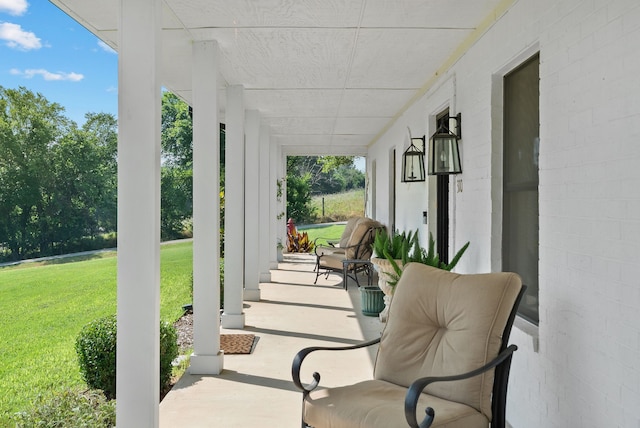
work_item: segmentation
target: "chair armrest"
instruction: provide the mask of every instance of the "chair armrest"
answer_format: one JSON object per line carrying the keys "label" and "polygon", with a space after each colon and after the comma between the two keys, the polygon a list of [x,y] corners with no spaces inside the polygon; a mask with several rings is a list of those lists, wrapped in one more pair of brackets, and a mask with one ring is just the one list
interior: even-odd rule
{"label": "chair armrest", "polygon": [[304,398],[319,385],[320,379],[320,374],[316,372],[313,373],[314,380],[306,388],[302,383],[300,379],[300,374],[301,366],[305,358],[311,353],[317,351],[337,351],[352,350],[370,346],[380,342],[380,337],[373,340],[359,343],[354,345],[338,347],[311,347],[305,348],[298,352],[294,358],[292,366],[292,375],[293,381],[297,388],[303,391]]}
{"label": "chair armrest", "polygon": [[510,345],[494,359],[485,365],[481,367],[466,373],[456,375],[446,376],[424,377],[413,382],[410,387],[405,398],[405,417],[409,426],[413,428],[426,428],[430,427],[435,416],[434,408],[429,407],[425,409],[426,415],[420,424],[417,420],[417,408],[418,400],[422,392],[429,384],[437,382],[462,380],[476,376],[496,367],[512,356],[513,352],[518,349],[516,345]]}
{"label": "chair armrest", "polygon": [[361,248],[366,248],[366,247],[371,245],[370,243],[366,242],[363,242],[359,243],[343,247],[339,247],[339,248],[344,250],[346,254],[346,251],[351,249],[355,249],[356,255],[362,254],[361,253]]}
{"label": "chair armrest", "polygon": [[323,254],[318,254],[318,251],[322,251],[322,249],[334,250],[336,248],[331,246],[318,245],[316,241],[321,238],[316,238],[318,239],[314,240],[314,251],[317,256],[321,256]]}
{"label": "chair armrest", "polygon": [[315,245],[314,243],[314,252],[317,257],[321,257],[327,254],[333,254],[337,252],[344,252],[344,249],[340,247],[325,246],[321,245]]}
{"label": "chair armrest", "polygon": [[319,246],[318,241],[325,241],[329,247],[334,247],[341,241],[338,239],[322,237],[318,237],[314,239],[314,246]]}
{"label": "chair armrest", "polygon": [[[339,240],[332,240],[327,238],[319,237],[314,240],[314,251],[316,256],[320,257],[323,255],[322,250],[329,250],[329,253],[332,253],[336,251],[340,251],[344,252],[346,248],[334,245],[339,243]],[[319,240],[323,240],[326,241],[328,245],[323,245],[318,243]]]}

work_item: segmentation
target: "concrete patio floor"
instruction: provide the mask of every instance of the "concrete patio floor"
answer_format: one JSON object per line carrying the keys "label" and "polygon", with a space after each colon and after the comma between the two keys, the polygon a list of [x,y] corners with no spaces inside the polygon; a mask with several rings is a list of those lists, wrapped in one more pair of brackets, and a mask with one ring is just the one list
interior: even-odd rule
{"label": "concrete patio floor", "polygon": [[[301,393],[295,387],[291,379],[291,366],[293,358],[298,351],[307,346],[343,346],[378,337],[384,325],[375,317],[366,317],[361,314],[360,294],[354,281],[350,279],[348,292],[343,289],[341,275],[332,274],[326,279],[322,275],[315,286],[314,259],[307,255],[285,255],[285,261],[272,271],[272,282],[261,284],[261,300],[257,302],[245,302],[245,328],[241,330],[222,330],[222,333],[254,333],[258,339],[250,355],[224,355],[224,371],[218,376],[184,375],[160,404],[160,428],[224,427],[300,427]],[[336,386],[371,378],[377,346],[366,349],[337,352],[316,352],[307,358],[303,366],[303,382],[312,381],[311,373],[317,370],[321,375],[321,386]],[[359,281],[365,286],[366,277]]]}

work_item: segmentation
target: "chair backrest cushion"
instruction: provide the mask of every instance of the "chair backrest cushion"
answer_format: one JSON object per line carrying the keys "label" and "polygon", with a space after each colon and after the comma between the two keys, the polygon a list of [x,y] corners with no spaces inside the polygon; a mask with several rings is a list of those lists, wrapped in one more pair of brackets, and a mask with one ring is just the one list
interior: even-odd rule
{"label": "chair backrest cushion", "polygon": [[375,233],[378,228],[384,228],[384,225],[370,218],[361,218],[356,224],[345,248],[345,253],[346,259],[370,259],[372,252],[372,245],[375,237]]}
{"label": "chair backrest cushion", "polygon": [[364,217],[350,217],[347,221],[345,228],[341,236],[339,243],[339,247],[344,247],[348,246],[349,239],[355,227],[359,220]]}
{"label": "chair backrest cushion", "polygon": [[[513,273],[457,274],[417,263],[409,263],[404,269],[400,280],[396,286],[389,312],[387,324],[383,332],[376,362],[374,378],[407,387],[415,380],[422,377],[461,374],[483,366],[498,355],[502,342],[502,335],[522,285],[520,277]],[[481,375],[466,380],[451,382],[437,382],[428,386],[424,392],[441,398],[466,404],[480,411],[491,419],[491,396],[495,371],[491,370]]]}

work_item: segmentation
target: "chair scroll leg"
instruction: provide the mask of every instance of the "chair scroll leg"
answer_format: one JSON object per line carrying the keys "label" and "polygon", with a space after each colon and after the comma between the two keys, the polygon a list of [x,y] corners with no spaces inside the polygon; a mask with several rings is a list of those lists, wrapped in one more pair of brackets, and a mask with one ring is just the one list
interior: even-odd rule
{"label": "chair scroll leg", "polygon": [[317,282],[318,278],[320,275],[320,257],[318,256],[316,256],[316,261],[314,270],[316,273],[316,277],[314,281],[314,286]]}

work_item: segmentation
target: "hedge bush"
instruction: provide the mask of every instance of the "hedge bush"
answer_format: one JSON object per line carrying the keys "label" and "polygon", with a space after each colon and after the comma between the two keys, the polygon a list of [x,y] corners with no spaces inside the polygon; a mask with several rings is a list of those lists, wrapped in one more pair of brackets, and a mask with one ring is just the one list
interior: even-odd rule
{"label": "hedge bush", "polygon": [[108,428],[115,427],[116,417],[115,400],[107,401],[102,392],[94,390],[83,391],[68,389],[47,397],[39,396],[31,409],[27,411],[18,413],[13,418],[17,428],[58,428],[62,427],[69,428]]}
{"label": "hedge bush", "polygon": [[[116,399],[116,353],[117,327],[116,314],[95,320],[83,327],[76,340],[75,348],[77,353],[81,375],[90,388],[102,390],[108,399]],[[168,386],[171,379],[172,367],[171,363],[178,356],[177,333],[172,324],[162,321],[160,325],[160,390]]]}
{"label": "hedge bush", "polygon": [[172,369],[173,369],[172,362],[179,356],[179,348],[177,342],[177,332],[175,328],[172,324],[165,321],[161,321],[160,326],[160,389],[161,391],[169,385],[171,381]]}
{"label": "hedge bush", "polygon": [[94,320],[82,328],[76,340],[75,347],[82,377],[90,388],[102,390],[108,399],[116,398],[116,355],[117,325],[116,314]]}

